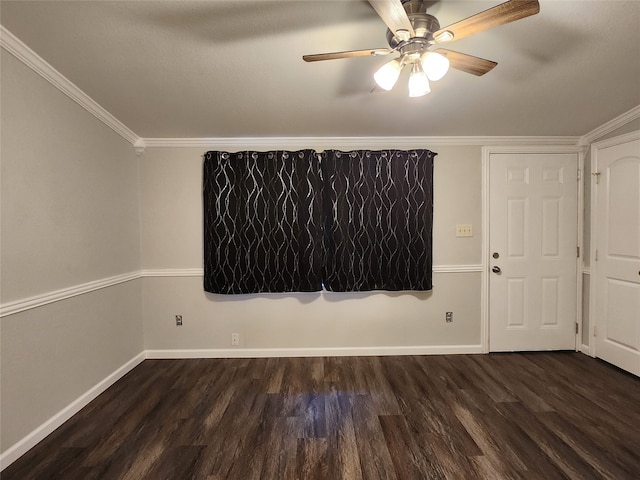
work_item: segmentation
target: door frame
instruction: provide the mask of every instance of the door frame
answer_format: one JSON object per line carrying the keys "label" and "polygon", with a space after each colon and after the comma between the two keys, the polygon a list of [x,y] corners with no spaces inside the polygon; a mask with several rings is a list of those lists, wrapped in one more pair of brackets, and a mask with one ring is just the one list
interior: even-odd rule
{"label": "door frame", "polygon": [[633,141],[640,139],[640,130],[631,132],[592,143],[590,149],[591,175],[591,189],[590,218],[591,222],[590,237],[591,240],[590,245],[591,250],[589,253],[590,262],[589,275],[589,309],[588,321],[589,325],[589,346],[586,353],[593,357],[597,356],[595,339],[596,335],[597,324],[596,320],[597,284],[598,262],[595,261],[596,256],[598,232],[597,227],[597,222],[598,186],[595,173],[597,165],[598,152],[603,149]]}
{"label": "door frame", "polygon": [[584,182],[583,178],[584,168],[584,155],[587,147],[574,145],[559,145],[517,146],[483,146],[482,151],[482,258],[481,264],[482,268],[481,281],[481,347],[483,353],[490,353],[489,336],[490,321],[489,314],[489,285],[490,277],[489,273],[490,259],[489,243],[490,237],[489,227],[490,211],[490,154],[504,153],[509,154],[553,154],[574,153],[578,155],[578,168],[577,233],[576,244],[579,250],[576,272],[577,285],[576,290],[576,319],[577,331],[575,337],[576,352],[581,343],[582,329],[582,270],[584,250],[583,242],[584,216]]}

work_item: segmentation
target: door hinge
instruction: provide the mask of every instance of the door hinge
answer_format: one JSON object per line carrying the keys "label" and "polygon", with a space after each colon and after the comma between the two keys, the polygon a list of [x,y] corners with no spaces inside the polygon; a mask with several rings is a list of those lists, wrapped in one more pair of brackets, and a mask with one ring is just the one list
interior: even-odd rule
{"label": "door hinge", "polygon": [[593,330],[593,336],[596,337],[597,337],[597,325],[594,325]]}
{"label": "door hinge", "polygon": [[577,171],[577,179],[578,181],[582,179],[582,171],[583,170],[579,169]]}
{"label": "door hinge", "polygon": [[595,178],[596,184],[599,184],[599,180],[600,178],[601,172],[593,172],[592,174]]}
{"label": "door hinge", "polygon": [[579,326],[577,322],[575,324],[575,334],[577,335],[579,332]]}
{"label": "door hinge", "polygon": [[595,253],[595,261],[598,261],[598,251],[596,248]]}
{"label": "door hinge", "polygon": [[580,248],[581,247],[577,246],[577,258],[580,258]]}

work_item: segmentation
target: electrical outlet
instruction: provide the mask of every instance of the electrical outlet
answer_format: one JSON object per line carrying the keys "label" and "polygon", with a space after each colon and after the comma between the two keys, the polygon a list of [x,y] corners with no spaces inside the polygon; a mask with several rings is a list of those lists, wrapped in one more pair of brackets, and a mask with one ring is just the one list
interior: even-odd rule
{"label": "electrical outlet", "polygon": [[232,333],[231,338],[231,345],[234,346],[239,346],[240,342],[240,337],[239,333]]}
{"label": "electrical outlet", "polygon": [[453,321],[453,312],[446,312],[446,316],[445,317],[446,323],[452,323]]}
{"label": "electrical outlet", "polygon": [[182,326],[183,324],[182,315],[175,315],[176,326]]}
{"label": "electrical outlet", "polygon": [[473,229],[471,224],[459,224],[457,225],[456,226],[456,237],[472,237],[473,235]]}

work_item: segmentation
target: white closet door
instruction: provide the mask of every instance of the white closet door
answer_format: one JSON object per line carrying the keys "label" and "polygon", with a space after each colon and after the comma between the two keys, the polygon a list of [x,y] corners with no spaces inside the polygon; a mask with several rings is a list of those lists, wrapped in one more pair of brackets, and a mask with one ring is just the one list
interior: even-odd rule
{"label": "white closet door", "polygon": [[593,263],[595,271],[595,343],[597,356],[630,372],[640,376],[640,138],[622,144],[594,149],[595,171],[598,178],[595,185],[596,205],[595,217],[597,233],[595,246],[597,253]]}

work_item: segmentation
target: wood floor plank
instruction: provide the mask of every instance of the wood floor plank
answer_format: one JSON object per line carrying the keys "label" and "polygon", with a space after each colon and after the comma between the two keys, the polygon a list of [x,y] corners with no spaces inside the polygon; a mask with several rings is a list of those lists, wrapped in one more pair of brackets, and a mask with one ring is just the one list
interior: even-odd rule
{"label": "wood floor plank", "polygon": [[488,428],[481,418],[474,416],[468,409],[455,404],[454,409],[456,415],[479,447],[485,460],[483,464],[485,469],[488,468],[498,474],[497,478],[520,478],[525,467],[520,461],[518,457],[508,450],[508,446],[503,442],[503,438],[492,435],[492,430]]}
{"label": "wood floor plank", "polygon": [[482,457],[473,455],[468,452],[463,450],[460,445],[456,443],[452,437],[435,433],[427,433],[425,436],[425,443],[429,445],[434,455],[438,460],[447,479],[467,479],[490,478],[496,478],[495,476],[491,477],[483,476],[481,471],[474,460]]}
{"label": "wood floor plank", "polygon": [[638,480],[640,476],[640,379],[603,362],[576,352],[548,352],[438,356],[145,360],[48,437],[1,473],[2,480],[159,480],[290,480],[313,479],[334,480],[515,479],[520,480],[551,479]]}
{"label": "wood floor plank", "polygon": [[587,462],[573,452],[572,447],[557,436],[535,417],[535,415],[522,404],[518,402],[511,402],[509,403],[502,403],[496,407],[502,412],[502,414],[511,418],[518,423],[524,425],[523,433],[529,437],[539,448],[543,450],[549,459],[551,461],[561,469],[565,477],[570,479],[579,478],[585,478],[595,479],[600,477],[599,473]]}
{"label": "wood floor plank", "polygon": [[328,478],[335,480],[362,480],[362,473],[360,465],[360,456],[358,452],[355,428],[352,413],[352,400],[353,394],[337,391],[334,384],[330,384],[325,405],[326,409],[328,454],[327,459],[327,470]]}
{"label": "wood floor plank", "polygon": [[[407,421],[420,431],[429,431],[434,433],[446,443],[446,448],[457,455],[474,456],[482,455],[481,450],[455,414],[454,405],[459,405],[462,391],[455,384],[448,382],[444,372],[438,370],[431,365],[430,357],[417,357],[418,371],[414,372],[412,376],[405,380],[414,383],[418,396],[412,403],[411,407],[406,415]],[[426,373],[421,376],[420,371]]]}
{"label": "wood floor plank", "polygon": [[420,478],[437,480],[446,479],[444,470],[428,443],[418,444],[414,435],[412,435],[404,416],[399,415],[387,416],[379,417],[386,442],[398,479],[415,478]]}
{"label": "wood floor plank", "polygon": [[550,412],[540,416],[540,420],[551,430],[571,446],[575,453],[592,466],[605,478],[613,480],[622,478],[627,479],[640,478],[640,465],[623,457],[613,449],[607,449],[607,454],[603,455],[600,439],[589,437],[587,432],[583,431],[580,426],[569,422],[555,412]]}
{"label": "wood floor plank", "polygon": [[302,480],[323,480],[327,478],[327,443],[325,438],[302,438],[298,440],[296,471],[295,472],[295,478]]}
{"label": "wood floor plank", "polygon": [[546,388],[546,384],[539,381],[547,375],[540,371],[523,356],[517,356],[510,359],[502,354],[486,359],[478,359],[479,362],[484,362],[484,368],[489,372],[502,384],[507,384],[513,394],[533,411],[538,412],[551,411],[555,410],[545,400],[540,391],[541,388]]}
{"label": "wood floor plank", "polygon": [[301,428],[301,423],[299,418],[295,417],[278,417],[274,419],[272,427],[273,434],[269,438],[270,442],[268,443],[260,476],[261,479],[274,478],[295,478],[295,474],[297,459],[298,440],[300,436]]}
{"label": "wood floor plank", "polygon": [[265,372],[267,384],[265,389],[266,393],[280,393],[282,392],[285,369],[285,363],[280,358],[271,358],[266,360],[265,365]]}
{"label": "wood floor plank", "polygon": [[354,400],[353,407],[353,418],[356,431],[356,440],[363,480],[398,480],[389,450],[384,438],[381,424],[368,396],[364,395],[357,395]]}

